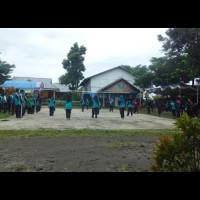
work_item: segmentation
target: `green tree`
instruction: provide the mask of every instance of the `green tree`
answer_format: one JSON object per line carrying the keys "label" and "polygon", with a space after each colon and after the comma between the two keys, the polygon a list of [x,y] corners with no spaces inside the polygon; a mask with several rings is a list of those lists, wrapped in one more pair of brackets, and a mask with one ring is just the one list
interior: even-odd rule
{"label": "green tree", "polygon": [[11,75],[10,75],[13,71],[13,70],[15,67],[15,65],[11,65],[6,62],[7,61],[2,61],[0,57],[0,84],[3,84],[5,81],[10,79],[11,77]]}
{"label": "green tree", "polygon": [[149,88],[152,87],[153,74],[151,72],[149,68],[145,65],[141,66],[143,65],[138,65],[132,69],[132,73],[135,74],[136,77],[134,81],[134,85],[138,86],[144,90],[145,88]]}
{"label": "green tree", "polygon": [[133,84],[134,85],[135,85],[143,89],[148,88],[152,86],[152,75],[148,67],[144,65],[143,66],[141,65],[137,65],[136,67],[132,67],[128,65],[122,65],[120,66],[127,70],[134,76],[135,76],[135,78]]}
{"label": "green tree", "polygon": [[166,32],[167,37],[163,37],[162,35],[158,35],[158,40],[162,42],[163,42],[163,51],[170,57],[175,57],[181,55],[186,55],[190,58],[191,62],[190,68],[192,68],[194,73],[196,77],[200,77],[200,58],[199,60],[200,54],[200,28],[169,28]]}
{"label": "green tree", "polygon": [[83,73],[85,70],[84,61],[85,59],[83,55],[85,55],[87,50],[84,46],[80,46],[79,48],[77,41],[71,48],[68,54],[67,55],[67,59],[64,59],[62,63],[63,65],[63,67],[67,72],[59,78],[59,81],[61,84],[68,85],[71,90],[77,90],[79,84],[82,79],[84,78]]}
{"label": "green tree", "polygon": [[151,66],[150,64],[149,68],[152,74],[152,83],[156,86],[163,86],[172,84],[183,83],[187,83],[194,78],[194,73],[191,67],[191,61],[187,55],[180,55],[176,57],[171,57],[171,58],[167,56],[156,58],[157,57],[152,57],[150,61],[151,61]]}

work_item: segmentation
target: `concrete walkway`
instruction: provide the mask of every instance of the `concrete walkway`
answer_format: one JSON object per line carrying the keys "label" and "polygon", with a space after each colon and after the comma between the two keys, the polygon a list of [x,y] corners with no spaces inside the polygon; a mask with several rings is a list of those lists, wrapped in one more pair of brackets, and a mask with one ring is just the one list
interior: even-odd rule
{"label": "concrete walkway", "polygon": [[106,129],[104,130],[111,129],[171,129],[175,128],[174,121],[173,119],[161,118],[155,116],[140,114],[133,114],[133,116],[126,116],[126,110],[125,113],[125,118],[121,120],[119,110],[115,109],[114,108],[114,112],[110,112],[106,109],[100,110],[100,113],[97,118],[91,118],[91,109],[87,110],[81,111],[81,109],[73,109],[71,115],[71,120],[67,120],[66,117],[65,110],[60,108],[56,109],[53,117],[49,117],[49,109],[44,107],[43,107],[41,111],[32,115],[27,115],[22,119],[17,119],[13,116],[0,121],[0,130],[9,130],[32,129],[30,130],[43,128],[48,129],[81,129],[85,128],[94,129]]}

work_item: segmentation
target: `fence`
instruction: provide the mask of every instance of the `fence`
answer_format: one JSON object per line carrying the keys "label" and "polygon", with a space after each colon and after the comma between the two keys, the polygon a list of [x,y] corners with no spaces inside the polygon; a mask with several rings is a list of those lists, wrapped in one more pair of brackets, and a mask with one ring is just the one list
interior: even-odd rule
{"label": "fence", "polygon": [[[56,100],[56,105],[64,106],[65,102],[66,101],[60,100]],[[48,99],[44,99],[43,101],[42,99],[42,105],[47,106],[49,104]],[[81,105],[80,101],[73,101],[73,106],[81,106]]]}

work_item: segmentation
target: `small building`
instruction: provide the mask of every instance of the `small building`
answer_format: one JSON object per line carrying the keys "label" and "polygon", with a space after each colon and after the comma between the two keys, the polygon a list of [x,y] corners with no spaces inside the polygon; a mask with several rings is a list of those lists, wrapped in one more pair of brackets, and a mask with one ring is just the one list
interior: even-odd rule
{"label": "small building", "polygon": [[50,78],[43,78],[27,77],[14,77],[13,76],[12,81],[18,81],[35,82],[42,82],[44,85],[43,89],[40,92],[41,98],[46,99],[50,98],[50,97],[55,95],[56,91],[60,91],[59,90],[52,82],[52,79]]}
{"label": "small building", "polygon": [[124,79],[122,78],[119,79],[111,83],[96,92],[99,94],[99,98],[102,99],[102,102],[104,106],[109,106],[109,101],[112,97],[115,101],[114,102],[114,106],[117,106],[118,104],[120,94],[121,95],[123,95],[125,99],[126,100],[130,98],[130,99],[139,98],[138,94],[140,94],[140,90],[134,86]]}
{"label": "small building", "polygon": [[62,96],[68,92],[72,92],[71,91],[68,86],[57,83],[54,83],[54,84],[58,89],[58,91],[56,93],[56,98],[61,99],[64,97]]}
{"label": "small building", "polygon": [[42,82],[22,81],[5,81],[3,85],[3,89],[12,87],[17,88],[21,90],[23,90],[27,93],[38,93],[43,89],[44,85]]}
{"label": "small building", "polygon": [[140,89],[133,85],[133,84],[135,77],[127,70],[120,66],[118,67],[112,68],[103,72],[96,74],[85,79],[81,82],[79,86],[82,86],[85,95],[93,97],[97,92],[101,101],[103,106],[107,106],[108,103],[111,97],[114,98],[115,104],[116,107],[118,102],[120,94],[123,94],[126,100],[129,98],[133,99],[134,98],[139,98],[140,93]]}

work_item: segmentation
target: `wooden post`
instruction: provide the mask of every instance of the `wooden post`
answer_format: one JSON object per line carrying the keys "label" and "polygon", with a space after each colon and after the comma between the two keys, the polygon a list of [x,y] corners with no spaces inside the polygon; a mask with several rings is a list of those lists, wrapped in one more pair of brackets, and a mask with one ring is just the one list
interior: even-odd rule
{"label": "wooden post", "polygon": [[103,92],[103,107],[105,107],[104,94]]}
{"label": "wooden post", "polygon": [[32,96],[32,84],[30,87],[30,92]]}
{"label": "wooden post", "polygon": [[140,99],[139,110],[139,114],[141,111],[141,101],[142,97],[141,92],[141,88],[140,91]]}
{"label": "wooden post", "polygon": [[55,91],[54,89],[53,97],[55,98]]}

